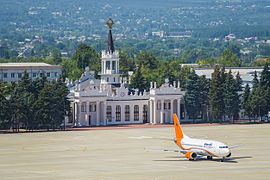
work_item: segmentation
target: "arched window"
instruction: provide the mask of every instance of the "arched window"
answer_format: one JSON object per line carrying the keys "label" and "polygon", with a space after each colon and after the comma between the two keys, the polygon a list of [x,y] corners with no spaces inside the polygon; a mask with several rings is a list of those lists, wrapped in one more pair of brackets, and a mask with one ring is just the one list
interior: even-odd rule
{"label": "arched window", "polygon": [[169,109],[167,107],[167,103],[165,101],[164,103],[164,109]]}
{"label": "arched window", "polygon": [[131,106],[127,105],[125,107],[125,121],[130,121],[130,107]]}
{"label": "arched window", "polygon": [[136,105],[134,107],[134,121],[139,121],[139,107],[140,106]]}
{"label": "arched window", "polygon": [[106,61],[106,70],[110,70],[110,61]]}
{"label": "arched window", "polygon": [[161,108],[161,102],[159,100],[157,103],[157,110],[160,110]]}
{"label": "arched window", "polygon": [[106,113],[107,117],[107,121],[110,122],[112,122],[112,107],[111,106],[107,106]]}
{"label": "arched window", "polygon": [[116,68],[116,62],[114,61],[112,61],[112,70],[115,70]]}
{"label": "arched window", "polygon": [[147,112],[148,114],[148,109],[147,105],[144,105],[143,108],[143,121],[145,124],[148,120],[148,115]]}
{"label": "arched window", "polygon": [[81,105],[81,112],[86,112],[86,102],[83,102]]}
{"label": "arched window", "polygon": [[89,105],[89,112],[96,112],[96,103],[94,102],[90,102]]}
{"label": "arched window", "polygon": [[121,107],[122,106],[118,105],[116,107],[116,121],[121,121]]}

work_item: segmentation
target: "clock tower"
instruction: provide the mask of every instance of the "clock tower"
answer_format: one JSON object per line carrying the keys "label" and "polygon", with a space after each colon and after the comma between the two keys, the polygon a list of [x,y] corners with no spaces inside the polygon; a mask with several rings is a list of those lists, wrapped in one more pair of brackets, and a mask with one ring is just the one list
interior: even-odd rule
{"label": "clock tower", "polygon": [[119,87],[120,85],[120,77],[121,75],[119,69],[119,51],[115,50],[112,35],[112,28],[114,23],[112,19],[110,18],[106,23],[108,27],[109,30],[108,35],[107,45],[107,49],[102,51],[101,64],[101,70],[100,74],[101,78],[101,85],[102,89],[104,89],[109,85],[111,85],[113,87]]}

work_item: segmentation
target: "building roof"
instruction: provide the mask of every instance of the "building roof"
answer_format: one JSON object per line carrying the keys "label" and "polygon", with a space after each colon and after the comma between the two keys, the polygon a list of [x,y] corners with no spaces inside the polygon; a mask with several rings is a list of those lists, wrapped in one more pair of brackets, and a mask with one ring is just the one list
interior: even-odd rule
{"label": "building roof", "polygon": [[[230,69],[232,73],[232,75],[236,76],[239,71],[240,76],[244,82],[251,82],[253,80],[253,76],[256,70],[259,76],[262,71],[264,69],[260,67],[250,68],[252,67],[226,67],[225,70],[227,72],[229,72]],[[214,68],[194,68],[195,71],[197,75],[202,76],[200,75],[204,75],[207,77],[205,78],[211,79],[211,76],[214,71]]]}
{"label": "building roof", "polygon": [[6,68],[4,69],[9,68],[32,68],[30,67],[35,68],[35,67],[42,68],[61,68],[61,66],[57,65],[52,65],[45,63],[33,63],[23,62],[21,63],[0,63],[0,68]]}

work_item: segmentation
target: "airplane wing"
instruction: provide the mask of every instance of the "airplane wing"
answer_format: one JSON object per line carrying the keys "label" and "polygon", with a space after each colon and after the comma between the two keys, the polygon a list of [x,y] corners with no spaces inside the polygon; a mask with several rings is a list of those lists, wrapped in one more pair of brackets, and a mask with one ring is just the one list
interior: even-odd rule
{"label": "airplane wing", "polygon": [[229,149],[232,149],[237,148],[242,146],[242,144],[238,145],[234,145],[229,147]]}
{"label": "airplane wing", "polygon": [[161,140],[172,141],[176,140],[173,138],[161,137],[157,137],[143,136],[138,136],[134,137],[129,137],[127,138],[134,139],[156,139]]}
{"label": "airplane wing", "polygon": [[147,151],[156,151],[169,152],[182,153],[184,154],[188,151],[180,150],[166,149],[161,149],[147,148],[143,148]]}

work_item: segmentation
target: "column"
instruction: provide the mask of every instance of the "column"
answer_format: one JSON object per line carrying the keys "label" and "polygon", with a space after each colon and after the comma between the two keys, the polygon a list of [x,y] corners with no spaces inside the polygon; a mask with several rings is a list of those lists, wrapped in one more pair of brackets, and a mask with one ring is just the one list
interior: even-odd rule
{"label": "column", "polygon": [[90,103],[88,100],[86,103],[86,114],[89,115],[90,113],[89,107]]}
{"label": "column", "polygon": [[164,109],[164,100],[161,100],[161,104],[160,115],[160,123],[163,124],[164,122],[164,115],[163,117]]}
{"label": "column", "polygon": [[114,124],[115,122],[116,113],[115,115],[116,112],[116,105],[114,104],[111,105],[112,109],[112,119],[111,123]]}
{"label": "column", "polygon": [[104,126],[108,125],[107,124],[107,115],[106,117],[107,113],[107,104],[105,100],[104,103],[103,116]]}
{"label": "column", "polygon": [[81,126],[80,121],[80,104],[78,101],[76,104],[76,122],[75,126]]}
{"label": "column", "polygon": [[156,115],[157,103],[155,99],[153,101],[153,114],[154,112],[153,117],[153,123],[156,124]]}
{"label": "column", "polygon": [[173,107],[174,102],[173,104],[174,100],[170,100],[171,105],[170,114],[170,123],[173,123],[173,111],[174,105]]}
{"label": "column", "polygon": [[139,105],[139,122],[142,123],[143,123],[143,114],[144,116],[143,112],[143,108],[144,104],[140,104],[142,105]]}
{"label": "column", "polygon": [[112,72],[112,61],[110,59],[110,69]]}
{"label": "column", "polygon": [[134,123],[134,104],[130,103],[130,122],[133,123]]}
{"label": "column", "polygon": [[180,121],[181,115],[181,105],[180,107],[181,103],[180,105],[181,101],[180,99],[177,99],[177,115]]}
{"label": "column", "polygon": [[100,126],[100,103],[98,100],[96,103],[96,126]]}
{"label": "column", "polygon": [[106,61],[103,61],[104,66],[103,73],[106,74]]}
{"label": "column", "polygon": [[121,104],[121,123],[125,123],[125,105]]}
{"label": "column", "polygon": [[149,116],[150,122],[152,125],[153,121],[153,109],[152,100],[149,100]]}
{"label": "column", "polygon": [[78,115],[77,112],[78,114],[77,104],[78,103],[74,102],[74,126],[77,126],[78,122]]}
{"label": "column", "polygon": [[115,74],[118,74],[118,61],[115,61]]}

